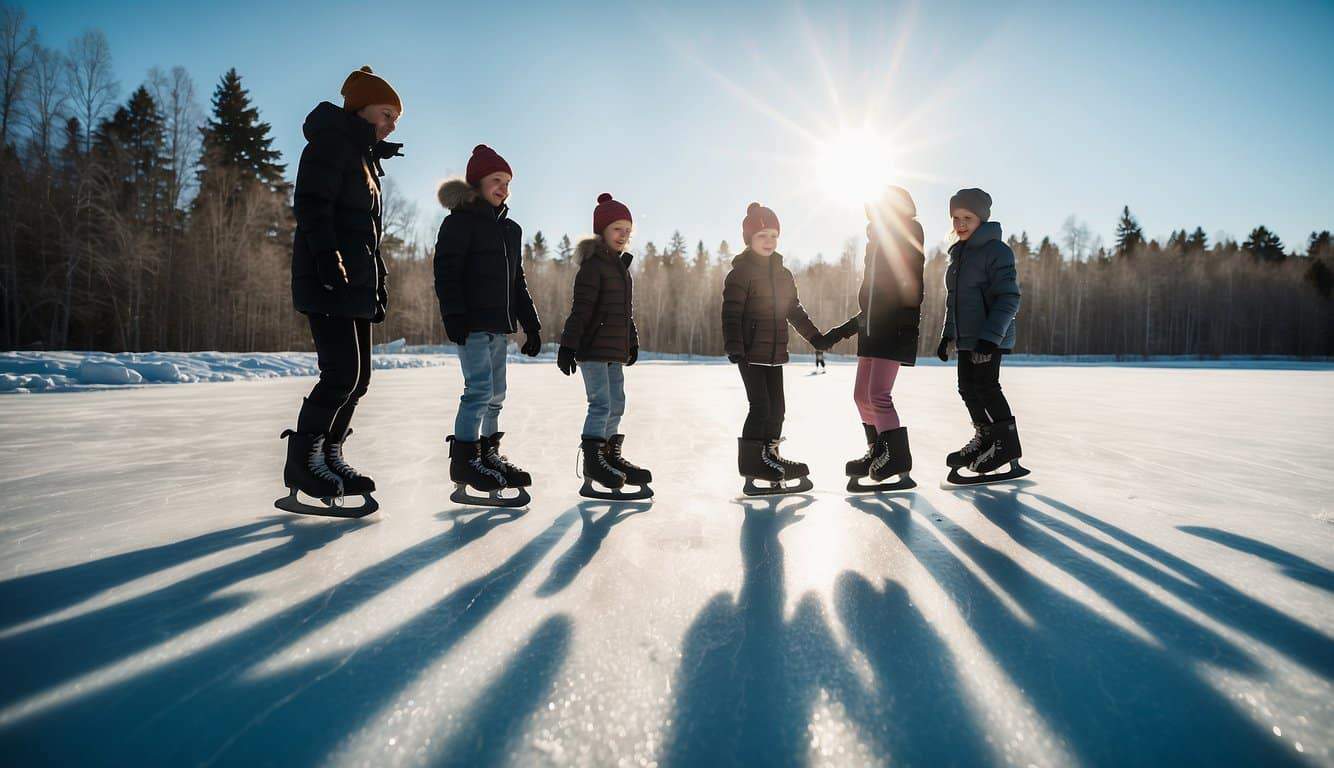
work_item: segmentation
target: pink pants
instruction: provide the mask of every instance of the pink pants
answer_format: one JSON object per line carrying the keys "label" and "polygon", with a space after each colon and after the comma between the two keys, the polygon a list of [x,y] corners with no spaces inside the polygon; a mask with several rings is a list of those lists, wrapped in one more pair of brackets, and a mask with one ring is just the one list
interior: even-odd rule
{"label": "pink pants", "polygon": [[874,425],[878,433],[899,428],[901,423],[893,402],[892,390],[901,365],[898,361],[877,358],[859,357],[854,388],[854,400],[858,408],[863,423]]}

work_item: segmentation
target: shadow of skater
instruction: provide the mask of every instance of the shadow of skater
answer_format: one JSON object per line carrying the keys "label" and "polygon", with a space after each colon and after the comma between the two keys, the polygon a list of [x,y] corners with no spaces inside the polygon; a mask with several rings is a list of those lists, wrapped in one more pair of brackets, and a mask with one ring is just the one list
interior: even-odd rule
{"label": "shadow of skater", "polygon": [[1272,545],[1238,534],[1210,527],[1196,526],[1179,526],[1178,530],[1216,543],[1237,551],[1253,555],[1279,566],[1285,575],[1291,578],[1327,591],[1334,591],[1334,572],[1304,558],[1292,554]]}
{"label": "shadow of skater", "polygon": [[660,763],[667,766],[798,765],[806,763],[810,742],[811,713],[822,689],[841,690],[852,677],[845,669],[817,597],[809,595],[799,603],[791,623],[784,622],[785,591],[783,550],[779,540],[780,531],[802,519],[798,512],[815,501],[809,496],[738,500],[746,511],[741,530],[742,586],[735,598],[729,591],[715,595],[693,621],[684,638],[680,665],[674,680],[675,701]]}
{"label": "shadow of skater", "polygon": [[[541,597],[547,597],[559,592],[568,586],[597,553],[612,527],[633,515],[652,509],[652,502],[583,501],[577,505],[581,519],[580,535],[567,551],[559,557],[553,565],[548,576],[535,593]],[[607,509],[599,517],[594,516],[594,510],[603,507]]]}
{"label": "shadow of skater", "polygon": [[[1003,551],[984,543],[918,496],[911,506],[967,559],[963,561],[934,537],[913,534],[908,516],[881,517],[956,604],[992,657],[1032,704],[1064,748],[1080,763],[1094,765],[1179,765],[1184,764],[1275,765],[1300,764],[1294,751],[1237,710],[1224,693],[1214,688],[1197,672],[1196,646],[1185,653],[1171,641],[1148,641],[1059,588],[1053,586]],[[1012,532],[1018,545],[1042,553],[1053,565],[1084,568],[1089,558],[1033,527],[1022,537]],[[1150,626],[1185,621],[1164,604],[1123,602],[1120,607],[1136,621]],[[1110,585],[1095,582],[1119,578],[1107,570],[1083,569],[1094,590]],[[1020,618],[992,589],[1003,591],[1031,621]],[[1245,665],[1234,653],[1222,648],[1224,664]],[[995,509],[987,517],[1002,524]],[[983,506],[986,493],[973,497]]]}
{"label": "shadow of skater", "polygon": [[283,532],[261,533],[289,518],[273,515],[260,521],[208,533],[171,543],[120,554],[56,569],[0,581],[0,629],[7,629],[17,624],[54,613],[118,586],[230,548],[281,536]]}
{"label": "shadow of skater", "polygon": [[545,620],[506,664],[503,672],[467,707],[463,722],[452,736],[435,752],[439,757],[428,761],[431,765],[465,768],[511,764],[510,754],[525,725],[551,693],[557,676],[568,656],[573,627],[571,619],[565,615],[556,615]]}
{"label": "shadow of skater", "polygon": [[489,572],[461,586],[386,635],[364,638],[358,622],[352,620],[334,641],[272,671],[260,668],[277,654],[362,609],[369,601],[458,550],[498,524],[517,518],[482,514],[452,526],[449,531],[414,545],[274,614],[209,644],[100,689],[60,701],[0,728],[0,752],[19,765],[37,762],[94,765],[206,763],[314,764],[326,762],[342,741],[469,632],[508,596],[573,523],[574,511],[566,511],[536,537]]}
{"label": "shadow of skater", "polygon": [[[181,579],[158,590],[57,622],[50,623],[0,639],[0,677],[6,681],[0,696],[0,706],[125,659],[249,604],[251,597],[243,594],[218,595],[224,590],[263,574],[278,571],[349,533],[371,525],[366,521],[351,521],[334,525],[298,523],[285,518],[278,523],[289,539],[277,546]],[[278,537],[277,533],[250,540],[255,542]]]}

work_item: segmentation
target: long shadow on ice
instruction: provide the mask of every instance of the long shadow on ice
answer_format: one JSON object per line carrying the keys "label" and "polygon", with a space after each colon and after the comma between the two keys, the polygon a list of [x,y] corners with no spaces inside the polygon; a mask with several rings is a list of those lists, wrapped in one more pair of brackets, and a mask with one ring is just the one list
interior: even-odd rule
{"label": "long shadow on ice", "polygon": [[[1202,637],[1192,641],[1187,635],[1192,622],[1026,519],[1029,510],[1012,495],[978,491],[972,498],[983,515],[1006,531],[1015,543],[1041,557],[1111,601],[1139,625],[1164,636],[1145,639],[1043,579],[1006,552],[985,543],[961,525],[940,514],[920,496],[912,507],[967,559],[961,560],[933,536],[916,535],[906,515],[881,518],[948,594],[994,660],[1025,695],[1065,749],[1080,763],[1101,765],[1196,764],[1281,765],[1300,763],[1292,749],[1236,709],[1227,696],[1203,679],[1196,667],[1205,660],[1247,672],[1257,671],[1253,661],[1218,637],[1195,624]],[[993,590],[993,586],[1011,599],[1032,622],[1017,616]]]}
{"label": "long shadow on ice", "polygon": [[1308,560],[1266,543],[1238,534],[1211,527],[1195,526],[1179,526],[1178,530],[1222,545],[1240,552],[1250,554],[1280,566],[1285,574],[1291,578],[1320,588],[1326,591],[1334,592],[1334,572]]}
{"label": "long shadow on ice", "polygon": [[[314,764],[327,762],[344,741],[487,617],[561,538],[576,517],[571,509],[491,571],[458,587],[383,636],[363,637],[355,620],[344,635],[302,651],[301,641],[356,613],[370,601],[507,521],[517,519],[512,512],[486,512],[456,523],[448,531],[410,547],[221,640],[107,687],[51,704],[0,729],[0,751],[18,764],[45,762],[88,765],[165,764],[220,762],[244,764]],[[264,664],[282,656],[285,664],[271,669]]]}
{"label": "long shadow on ice", "polygon": [[[581,520],[580,535],[565,553],[554,562],[546,579],[537,589],[536,594],[542,597],[548,597],[565,589],[591,561],[597,553],[612,527],[634,515],[649,510],[653,505],[649,502],[625,502],[590,500],[577,504]],[[595,510],[606,507],[605,511],[599,516],[594,515]]]}

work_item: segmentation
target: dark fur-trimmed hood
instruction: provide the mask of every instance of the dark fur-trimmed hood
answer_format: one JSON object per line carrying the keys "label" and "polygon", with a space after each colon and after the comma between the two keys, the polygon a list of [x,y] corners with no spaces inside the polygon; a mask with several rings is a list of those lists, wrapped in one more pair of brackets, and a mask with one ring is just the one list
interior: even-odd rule
{"label": "dark fur-trimmed hood", "polygon": [[467,183],[465,179],[458,177],[454,177],[445,180],[438,188],[437,197],[441,205],[448,210],[455,210],[464,206],[476,204],[480,199],[478,191]]}
{"label": "dark fur-trimmed hood", "polygon": [[[617,258],[617,254],[612,251],[599,236],[593,235],[581,239],[576,245],[574,251],[575,260],[577,264],[582,264],[589,258],[601,252],[611,258]],[[633,254],[626,252],[622,252],[618,256],[628,269],[633,258]]]}

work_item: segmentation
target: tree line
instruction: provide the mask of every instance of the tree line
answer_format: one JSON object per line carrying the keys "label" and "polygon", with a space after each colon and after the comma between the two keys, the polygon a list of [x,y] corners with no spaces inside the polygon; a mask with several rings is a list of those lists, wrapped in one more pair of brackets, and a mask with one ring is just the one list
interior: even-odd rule
{"label": "tree line", "polygon": [[[221,75],[205,108],[185,68],[153,69],[123,100],[105,35],[86,31],[61,51],[44,46],[20,9],[0,8],[0,348],[139,350],[285,350],[311,347],[306,323],[290,306],[289,265],[293,224],[288,170],[235,68]],[[1127,207],[1109,247],[1072,216],[1058,235],[1034,241],[1025,231],[1010,235],[1024,292],[1017,351],[1041,354],[1334,355],[1334,248],[1329,231],[1314,232],[1296,249],[1260,225],[1242,242],[1207,236],[1202,228],[1175,230],[1164,243],[1147,238]],[[643,350],[721,355],[721,285],[735,250],[725,241],[712,248],[675,232],[663,246],[650,241],[635,249],[636,313]],[[390,272],[391,310],[377,337],[432,344],[445,342],[433,286],[431,243],[419,240],[417,211],[386,177],[384,255]],[[844,243],[837,257],[790,262],[805,306],[822,329],[855,314],[863,245],[856,237]],[[553,244],[538,231],[524,245],[525,271],[549,340],[553,341],[568,310],[575,270],[574,244],[567,234]],[[946,254],[936,247],[928,256],[920,351],[933,352],[943,317]],[[795,351],[811,349],[794,335]],[[853,352],[851,340],[834,351]]]}

